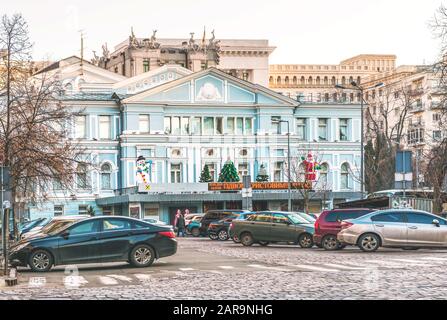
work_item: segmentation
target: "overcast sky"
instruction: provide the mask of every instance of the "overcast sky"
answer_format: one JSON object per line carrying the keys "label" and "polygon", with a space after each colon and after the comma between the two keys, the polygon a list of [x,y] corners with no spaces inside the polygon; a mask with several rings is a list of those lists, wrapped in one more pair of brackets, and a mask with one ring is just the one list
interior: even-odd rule
{"label": "overcast sky", "polygon": [[101,45],[107,42],[110,49],[128,37],[132,25],[137,37],[149,37],[154,29],[158,29],[157,36],[161,38],[188,38],[190,32],[196,32],[196,38],[201,38],[204,25],[209,33],[213,28],[217,38],[256,39],[266,39],[277,48],[271,56],[270,63],[335,63],[352,56],[363,53],[397,54],[397,65],[431,63],[436,57],[440,46],[428,28],[428,24],[442,0],[249,0],[118,0],[43,0],[39,1],[23,0],[2,2],[0,12],[9,14],[20,11],[29,23],[32,39],[35,43],[34,58],[39,59],[47,57],[53,60],[80,53],[79,30],[84,30],[85,35],[86,57],[91,57],[91,49],[101,53]]}

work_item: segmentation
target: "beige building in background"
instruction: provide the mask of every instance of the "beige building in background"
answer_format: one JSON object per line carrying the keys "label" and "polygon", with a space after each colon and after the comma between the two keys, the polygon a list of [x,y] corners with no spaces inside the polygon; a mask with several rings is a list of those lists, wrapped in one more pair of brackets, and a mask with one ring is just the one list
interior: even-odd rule
{"label": "beige building in background", "polygon": [[353,93],[349,94],[342,93],[334,88],[336,84],[347,85],[353,81],[361,84],[364,78],[373,75],[391,71],[395,69],[396,59],[396,55],[384,55],[363,54],[341,61],[338,65],[324,64],[276,64],[270,65],[269,72],[269,88],[293,98],[297,98],[301,101],[316,102],[359,102],[359,96]]}
{"label": "beige building in background", "polygon": [[105,44],[102,48],[103,53],[100,58],[95,51],[92,63],[105,69],[130,78],[166,65],[179,65],[195,72],[211,67],[215,67],[241,79],[268,87],[269,57],[276,47],[269,46],[268,40],[216,39],[213,31],[210,37],[201,35],[195,40],[194,33],[190,33],[190,38],[167,39],[165,38],[157,39],[155,29],[151,38],[137,38],[132,31],[130,37],[114,47],[111,53]]}

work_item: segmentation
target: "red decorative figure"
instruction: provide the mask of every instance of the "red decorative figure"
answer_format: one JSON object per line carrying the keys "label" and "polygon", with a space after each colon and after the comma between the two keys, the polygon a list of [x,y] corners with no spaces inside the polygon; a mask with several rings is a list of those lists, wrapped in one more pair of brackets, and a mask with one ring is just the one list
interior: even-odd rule
{"label": "red decorative figure", "polygon": [[308,153],[307,158],[307,159],[303,161],[303,162],[305,166],[305,180],[308,181],[316,181],[316,176],[317,164],[313,157],[311,153]]}

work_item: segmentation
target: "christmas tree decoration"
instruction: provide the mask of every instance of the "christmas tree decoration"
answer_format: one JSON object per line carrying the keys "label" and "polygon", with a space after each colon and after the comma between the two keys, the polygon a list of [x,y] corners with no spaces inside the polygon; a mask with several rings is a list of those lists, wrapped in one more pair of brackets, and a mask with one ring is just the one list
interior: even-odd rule
{"label": "christmas tree decoration", "polygon": [[261,164],[258,175],[257,174],[256,181],[259,182],[268,182],[269,180],[269,176],[265,167],[264,164]]}
{"label": "christmas tree decoration", "polygon": [[205,183],[212,182],[213,180],[213,178],[211,176],[208,165],[206,163],[201,173],[199,180],[200,183]]}
{"label": "christmas tree decoration", "polygon": [[227,160],[222,168],[221,173],[220,171],[218,182],[239,182],[240,180],[237,170],[234,165],[234,164],[231,160]]}

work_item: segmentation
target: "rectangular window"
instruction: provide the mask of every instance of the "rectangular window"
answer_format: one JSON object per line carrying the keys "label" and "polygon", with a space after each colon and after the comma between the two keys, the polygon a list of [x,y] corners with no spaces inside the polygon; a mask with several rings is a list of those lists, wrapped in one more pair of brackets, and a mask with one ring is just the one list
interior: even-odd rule
{"label": "rectangular window", "polygon": [[150,120],[149,115],[139,115],[139,131],[142,133],[149,133],[150,131],[149,124],[150,126]]}
{"label": "rectangular window", "polygon": [[304,118],[298,118],[296,119],[297,127],[297,136],[298,140],[303,141],[307,140],[306,139],[306,119]]}
{"label": "rectangular window", "polygon": [[182,181],[182,165],[180,164],[171,164],[171,183],[181,183]]}
{"label": "rectangular window", "polygon": [[214,118],[212,117],[204,117],[204,134],[207,135],[213,135],[214,133]]}
{"label": "rectangular window", "polygon": [[148,59],[144,59],[143,62],[143,72],[147,72],[150,71],[150,60]]}
{"label": "rectangular window", "polygon": [[243,118],[238,117],[236,121],[236,134],[238,135],[242,135],[243,133]]}
{"label": "rectangular window", "polygon": [[221,117],[217,117],[216,120],[216,134],[220,134],[219,135],[223,134],[223,118]]}
{"label": "rectangular window", "polygon": [[433,122],[437,122],[441,120],[441,114],[439,113],[433,113],[432,117],[433,121]]}
{"label": "rectangular window", "polygon": [[86,116],[76,116],[75,121],[75,137],[78,139],[82,139],[86,138]]}
{"label": "rectangular window", "polygon": [[188,117],[182,117],[181,122],[181,134],[184,135],[189,135],[190,131],[190,118]]}
{"label": "rectangular window", "polygon": [[214,163],[206,163],[208,166],[211,178],[212,178],[212,181],[215,181],[216,177],[216,164]]}
{"label": "rectangular window", "polygon": [[171,117],[172,134],[175,135],[179,135],[181,134],[180,119],[182,118],[178,117]]}
{"label": "rectangular window", "polygon": [[103,210],[103,215],[108,216],[114,215],[113,214],[113,207],[109,206],[104,206],[102,212]]}
{"label": "rectangular window", "polygon": [[440,141],[442,138],[442,131],[440,130],[434,130],[433,133],[433,140],[438,141]]}
{"label": "rectangular window", "polygon": [[339,137],[340,141],[347,141],[348,139],[348,119],[340,119],[339,122]]}
{"label": "rectangular window", "polygon": [[278,182],[283,181],[283,173],[284,163],[282,162],[275,162],[274,169],[274,174],[273,179],[274,177],[274,182]]}
{"label": "rectangular window", "polygon": [[146,148],[142,149],[140,149],[138,153],[138,155],[140,155],[146,158],[150,158],[154,156],[154,149]]}
{"label": "rectangular window", "polygon": [[171,134],[172,130],[171,125],[171,117],[164,117],[164,128],[165,134]]}
{"label": "rectangular window", "polygon": [[54,208],[54,216],[62,216],[64,213],[64,206],[62,205],[55,205]]}
{"label": "rectangular window", "polygon": [[281,123],[279,122],[281,118],[278,116],[272,116],[271,119],[272,132],[277,134],[281,134]]}
{"label": "rectangular window", "polygon": [[248,164],[246,163],[239,163],[238,166],[238,173],[241,180],[244,175],[248,175]]}
{"label": "rectangular window", "polygon": [[319,140],[322,141],[326,141],[328,140],[327,119],[318,119],[318,130]]}
{"label": "rectangular window", "polygon": [[111,135],[111,117],[109,116],[100,116],[99,119],[99,138],[102,139],[110,139]]}
{"label": "rectangular window", "polygon": [[227,133],[230,134],[234,134],[235,130],[235,122],[234,117],[228,117],[227,120]]}
{"label": "rectangular window", "polygon": [[195,117],[191,119],[191,133],[194,135],[201,135],[201,117]]}
{"label": "rectangular window", "polygon": [[252,118],[245,118],[245,134],[248,135],[252,135],[253,133],[252,122]]}
{"label": "rectangular window", "polygon": [[81,215],[85,215],[87,214],[88,206],[89,205],[79,205],[78,210],[78,214]]}

